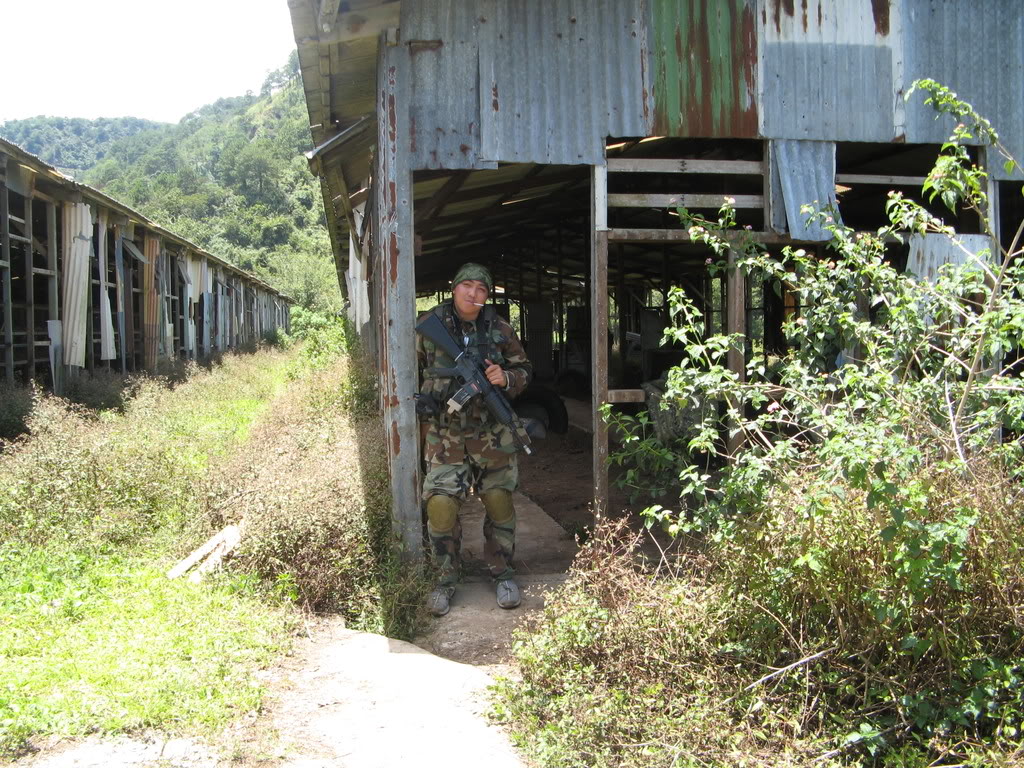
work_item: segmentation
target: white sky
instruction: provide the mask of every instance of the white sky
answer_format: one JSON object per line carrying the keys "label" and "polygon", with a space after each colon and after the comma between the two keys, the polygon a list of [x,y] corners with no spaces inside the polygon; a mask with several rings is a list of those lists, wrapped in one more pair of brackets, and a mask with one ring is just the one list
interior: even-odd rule
{"label": "white sky", "polygon": [[222,97],[239,96],[250,90],[257,93],[268,72],[284,65],[294,45],[287,0],[2,0],[0,49],[6,66],[0,90],[0,122],[39,115],[89,118],[129,116],[173,123],[197,108]]}

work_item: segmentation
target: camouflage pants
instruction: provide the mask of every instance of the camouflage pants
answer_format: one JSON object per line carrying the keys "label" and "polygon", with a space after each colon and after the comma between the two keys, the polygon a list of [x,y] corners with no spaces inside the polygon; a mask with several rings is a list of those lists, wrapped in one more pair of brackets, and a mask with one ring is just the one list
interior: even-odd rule
{"label": "camouflage pants", "polygon": [[452,456],[430,455],[428,434],[428,465],[423,487],[423,496],[427,507],[428,525],[432,556],[440,572],[440,584],[453,584],[458,580],[461,550],[461,525],[457,512],[471,490],[475,490],[484,502],[485,512],[483,531],[485,542],[485,558],[491,575],[497,579],[511,578],[514,574],[512,563],[515,546],[515,514],[509,494],[518,487],[518,471],[515,453],[501,451],[459,451],[461,462],[445,461]]}

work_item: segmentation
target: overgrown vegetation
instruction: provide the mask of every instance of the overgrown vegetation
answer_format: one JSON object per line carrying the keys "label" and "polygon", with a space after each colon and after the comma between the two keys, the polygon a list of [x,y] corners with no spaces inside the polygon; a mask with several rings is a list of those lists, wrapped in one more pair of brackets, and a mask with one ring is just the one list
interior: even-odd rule
{"label": "overgrown vegetation", "polygon": [[[262,691],[252,672],[286,648],[298,607],[342,611],[355,625],[407,636],[415,622],[419,583],[391,559],[386,473],[377,433],[376,398],[370,381],[340,345],[329,355],[313,342],[301,342],[285,350],[265,348],[251,355],[229,355],[208,370],[195,369],[172,387],[166,379],[137,379],[129,385],[119,409],[96,411],[37,394],[28,418],[29,432],[3,448],[0,459],[0,755],[17,754],[34,734],[78,734],[156,728],[171,732],[221,728],[227,720],[258,708]],[[223,575],[200,585],[165,578],[166,570],[222,525],[245,518],[246,530],[242,550]]]}
{"label": "overgrown vegetation", "polygon": [[[605,527],[537,625],[516,646],[523,682],[508,685],[504,714],[543,763],[558,766],[856,764],[903,766],[1013,764],[1020,759],[1024,722],[1024,584],[1021,473],[1024,396],[1017,363],[1024,333],[1020,236],[1002,253],[965,254],[962,265],[946,265],[933,283],[898,272],[886,261],[885,244],[914,233],[955,237],[953,230],[915,203],[893,194],[887,207],[892,224],[870,234],[848,231],[830,211],[814,212],[834,232],[829,254],[822,260],[795,248],[773,258],[738,234],[728,205],[715,222],[688,215],[690,234],[722,257],[731,249],[747,279],[787,286],[802,309],[784,324],[788,351],[774,362],[755,355],[741,378],[727,366],[728,349],[743,339],[705,335],[699,314],[681,291],[672,296],[678,323],[669,336],[685,350],[685,362],[670,373],[666,401],[698,412],[683,443],[669,450],[683,495],[678,509],[651,508],[647,518],[673,534],[699,535],[703,544],[671,572],[655,579],[623,553],[620,535]],[[965,144],[976,139],[999,148],[998,138],[986,121],[936,83],[921,81],[929,102],[959,122],[923,189],[953,210],[969,209],[988,225],[984,173],[972,163]],[[741,455],[725,458],[726,438],[739,433],[746,443]],[[625,444],[647,452],[633,422],[622,418],[617,426],[637,436]]]}
{"label": "overgrown vegetation", "polygon": [[[273,446],[271,451],[251,453],[229,468],[220,482],[220,496],[230,503],[230,516],[244,517],[247,529],[235,567],[258,575],[268,586],[309,610],[342,612],[351,627],[409,640],[414,633],[424,587],[418,573],[400,563],[393,538],[387,465],[373,376],[347,319],[299,313],[292,329],[303,338],[300,351],[288,370],[294,383],[256,437],[256,443]],[[221,525],[223,504],[218,502],[213,509],[213,528]],[[245,488],[245,496],[237,497],[237,488]]]}

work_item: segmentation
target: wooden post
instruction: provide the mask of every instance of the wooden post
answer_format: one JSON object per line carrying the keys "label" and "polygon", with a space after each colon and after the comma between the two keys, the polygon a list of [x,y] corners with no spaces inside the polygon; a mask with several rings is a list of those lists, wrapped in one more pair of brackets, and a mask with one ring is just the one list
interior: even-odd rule
{"label": "wooden post", "polygon": [[557,322],[559,345],[558,371],[560,372],[565,369],[567,359],[566,348],[564,315],[565,313],[563,279],[562,246],[562,230],[560,225],[556,231],[556,253],[557,287],[556,301],[557,305]]}
{"label": "wooden post", "polygon": [[381,35],[379,50],[377,92],[378,138],[377,165],[374,176],[378,236],[376,240],[378,273],[381,289],[380,323],[381,342],[380,375],[392,498],[393,525],[401,540],[403,557],[408,560],[420,559],[423,539],[419,461],[419,432],[413,396],[418,387],[415,330],[415,271],[412,175],[407,147],[410,133],[409,108],[408,50],[403,46],[389,46],[386,35]]}
{"label": "wooden post", "polygon": [[161,247],[160,238],[146,233],[145,240],[145,254],[147,263],[143,265],[142,276],[142,298],[143,320],[142,336],[143,350],[143,365],[145,369],[152,371],[156,369],[157,363],[158,338],[158,302],[162,301],[162,297],[158,295],[156,283],[156,270],[158,261],[161,257]]}
{"label": "wooden post", "polygon": [[[57,321],[61,320],[60,311],[59,288],[57,218],[57,208],[55,203],[51,200],[46,203],[47,250],[48,290],[48,321]],[[64,364],[62,351],[54,350],[51,377],[54,393],[58,395],[63,395],[63,376],[61,372]]]}
{"label": "wooden post", "polygon": [[32,209],[35,175],[31,173],[29,184],[24,200],[24,234],[26,238],[24,262],[25,298],[25,325],[27,380],[31,381],[35,379],[36,370],[35,327],[34,277],[33,222],[33,213]]}
{"label": "wooden post", "polygon": [[[735,251],[730,251],[728,255],[728,271],[726,295],[726,331],[728,335],[738,334],[742,336],[738,343],[730,346],[727,357],[728,368],[737,374],[740,381],[745,381],[745,343],[746,325],[745,302],[745,278],[738,266]],[[743,443],[743,437],[740,432],[730,436],[727,442],[727,449],[730,456],[734,456]],[[731,434],[738,426],[735,422],[729,422],[728,427]]]}
{"label": "wooden post", "polygon": [[617,268],[616,285],[616,300],[618,321],[617,332],[617,339],[619,351],[619,377],[618,386],[624,386],[624,377],[626,366],[626,320],[628,313],[627,308],[629,304],[625,285],[624,270],[624,244],[618,243],[616,250],[616,264]]}
{"label": "wooden post", "polygon": [[608,400],[608,299],[607,276],[608,253],[607,198],[607,166],[596,165],[592,167],[591,190],[592,213],[591,218],[590,279],[591,363],[592,416],[593,424],[593,469],[594,511],[595,515],[603,514],[607,510],[609,479],[607,462],[608,452],[607,426],[600,414],[600,408]]}
{"label": "wooden post", "polygon": [[518,294],[517,298],[519,306],[519,335],[520,339],[525,339],[526,335],[525,314],[525,305],[524,300],[525,294],[523,264],[524,256],[522,250],[517,250],[516,254],[518,274]]}
{"label": "wooden post", "polygon": [[3,336],[5,380],[11,385],[14,380],[14,353],[10,239],[9,202],[9,194],[6,182],[6,172],[7,156],[0,153],[0,270],[2,270],[2,284],[0,288],[2,292],[3,314],[4,338]]}

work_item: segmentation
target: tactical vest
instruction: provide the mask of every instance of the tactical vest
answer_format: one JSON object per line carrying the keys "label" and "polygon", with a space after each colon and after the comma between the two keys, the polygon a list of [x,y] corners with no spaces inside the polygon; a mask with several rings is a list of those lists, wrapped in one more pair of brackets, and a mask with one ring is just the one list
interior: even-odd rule
{"label": "tactical vest", "polygon": [[[460,348],[465,349],[467,355],[484,368],[486,359],[501,365],[504,361],[498,345],[508,341],[496,326],[497,314],[493,305],[488,304],[483,307],[476,321],[476,334],[467,341],[462,324],[450,299],[436,306],[432,311],[453,333]],[[447,415],[444,405],[459,388],[459,383],[453,378],[425,378],[421,390],[425,394],[433,394],[439,401],[442,409],[441,424],[446,423]],[[490,413],[478,403],[474,403],[472,409],[474,418],[486,420]],[[435,357],[431,367],[449,367],[453,362],[443,355]],[[462,421],[469,415],[463,410]]]}

